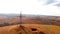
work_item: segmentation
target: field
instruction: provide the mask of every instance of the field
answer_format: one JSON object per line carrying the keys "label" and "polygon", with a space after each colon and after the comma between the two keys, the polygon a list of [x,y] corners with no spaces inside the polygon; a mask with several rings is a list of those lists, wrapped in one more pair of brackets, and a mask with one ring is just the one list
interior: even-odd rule
{"label": "field", "polygon": [[[0,27],[0,34],[22,34],[20,33],[25,34],[36,34],[36,32],[41,34],[60,34],[60,26],[51,25],[47,25],[35,24],[17,24],[19,25],[14,25],[2,27]],[[41,33],[41,32],[42,32],[43,33]]]}

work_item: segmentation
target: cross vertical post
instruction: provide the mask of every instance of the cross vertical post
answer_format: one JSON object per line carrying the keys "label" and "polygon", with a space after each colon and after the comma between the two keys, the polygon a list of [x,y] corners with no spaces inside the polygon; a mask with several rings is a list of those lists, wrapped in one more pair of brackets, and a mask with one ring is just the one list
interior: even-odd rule
{"label": "cross vertical post", "polygon": [[20,11],[20,24],[22,24],[22,13]]}

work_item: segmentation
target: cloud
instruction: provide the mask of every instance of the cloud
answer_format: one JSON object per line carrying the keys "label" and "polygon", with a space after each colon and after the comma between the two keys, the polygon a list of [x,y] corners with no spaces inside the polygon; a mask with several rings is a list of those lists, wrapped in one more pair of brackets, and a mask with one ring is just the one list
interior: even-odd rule
{"label": "cloud", "polygon": [[54,6],[60,7],[60,0],[41,0],[39,1],[43,3],[43,5],[51,5],[52,4]]}
{"label": "cloud", "polygon": [[[58,15],[59,17],[60,13],[60,8],[58,6],[57,8],[57,3],[60,7],[59,1],[60,2],[59,0],[57,1],[59,2],[54,2],[57,0],[39,0],[41,1],[35,0],[8,0],[10,1],[6,0],[0,0],[0,13],[9,13],[7,14],[12,13],[17,13],[17,14],[21,12],[19,11],[22,11],[23,14],[33,14],[38,15],[36,14],[43,15]],[[48,3],[48,4],[47,5],[47,3]],[[22,9],[23,10],[21,10],[21,9]]]}
{"label": "cloud", "polygon": [[60,7],[60,3],[58,3],[53,6],[55,6]]}
{"label": "cloud", "polygon": [[[56,7],[58,6],[53,6],[58,3],[54,2],[56,3],[47,4],[49,5],[44,5],[46,1],[41,2],[43,1],[38,2],[40,1],[37,2],[36,0],[33,1],[34,3],[31,2],[29,5],[31,7],[27,7],[26,5],[25,9],[23,6],[23,14],[33,14],[38,15],[36,14],[43,15],[48,15],[52,16],[50,15],[55,16],[60,16],[60,8]],[[33,0],[31,0],[31,1],[32,1]],[[30,2],[30,1],[29,0],[29,2]],[[31,6],[31,4],[32,4],[32,5]]]}
{"label": "cloud", "polygon": [[46,4],[50,4],[56,2],[55,0],[47,0]]}

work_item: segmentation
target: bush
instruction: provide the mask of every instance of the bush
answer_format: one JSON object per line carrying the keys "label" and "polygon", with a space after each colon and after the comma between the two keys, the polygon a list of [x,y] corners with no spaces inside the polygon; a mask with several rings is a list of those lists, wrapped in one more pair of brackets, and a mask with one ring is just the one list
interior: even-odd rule
{"label": "bush", "polygon": [[0,27],[12,25],[12,23],[2,23],[4,24],[0,24]]}

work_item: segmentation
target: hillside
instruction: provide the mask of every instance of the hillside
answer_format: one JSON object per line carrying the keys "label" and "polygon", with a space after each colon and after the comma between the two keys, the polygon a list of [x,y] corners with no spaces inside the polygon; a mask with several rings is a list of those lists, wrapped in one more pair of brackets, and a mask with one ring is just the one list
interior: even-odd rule
{"label": "hillside", "polygon": [[[29,33],[27,34],[36,34],[37,31],[39,34],[40,34],[44,33],[42,34],[60,34],[60,26],[48,25],[35,24],[22,24],[20,25],[14,25],[2,27],[0,27],[0,34],[22,34],[20,33],[24,34]],[[33,28],[34,28],[34,29],[33,30]],[[36,29],[36,30],[35,31],[35,29]],[[34,33],[34,32],[35,32],[36,33]],[[42,32],[42,33],[41,33],[41,32]]]}

